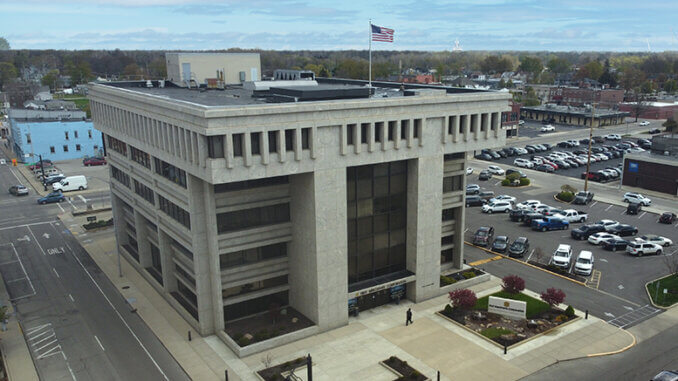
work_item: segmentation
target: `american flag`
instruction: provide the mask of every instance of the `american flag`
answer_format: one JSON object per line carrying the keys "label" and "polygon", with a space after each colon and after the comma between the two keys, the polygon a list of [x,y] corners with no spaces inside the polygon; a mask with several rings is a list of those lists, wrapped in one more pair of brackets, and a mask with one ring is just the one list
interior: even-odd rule
{"label": "american flag", "polygon": [[386,28],[374,25],[371,24],[372,37],[372,41],[387,42],[393,42],[394,33],[393,29]]}

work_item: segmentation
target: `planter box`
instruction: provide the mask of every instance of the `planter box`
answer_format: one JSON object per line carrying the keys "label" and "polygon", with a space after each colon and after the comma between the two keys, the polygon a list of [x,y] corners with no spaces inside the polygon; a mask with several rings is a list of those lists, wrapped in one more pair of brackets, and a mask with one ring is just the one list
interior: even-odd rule
{"label": "planter box", "polygon": [[270,349],[314,335],[319,332],[319,326],[312,326],[296,331],[275,337],[262,341],[250,344],[244,347],[240,347],[232,338],[223,331],[216,332],[218,335],[233,352],[239,357],[244,357]]}

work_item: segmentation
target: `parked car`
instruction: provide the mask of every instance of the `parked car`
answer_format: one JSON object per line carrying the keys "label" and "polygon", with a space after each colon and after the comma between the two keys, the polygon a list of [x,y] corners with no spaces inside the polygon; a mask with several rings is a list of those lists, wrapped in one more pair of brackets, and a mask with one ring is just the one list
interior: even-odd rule
{"label": "parked car", "polygon": [[65,199],[64,195],[59,191],[55,191],[48,194],[44,197],[40,198],[37,200],[38,204],[43,204],[59,202],[63,202]]}
{"label": "parked car", "polygon": [[472,174],[474,169],[472,167],[468,167],[466,170],[466,175],[468,175]]}
{"label": "parked car", "polygon": [[489,200],[495,197],[495,195],[493,191],[482,191],[477,195],[481,198],[489,202]]}
{"label": "parked car", "polygon": [[569,222],[560,218],[550,217],[545,217],[541,219],[536,219],[531,221],[531,229],[541,231],[543,232],[553,230],[565,230],[569,228]]}
{"label": "parked car", "polygon": [[509,257],[523,257],[528,251],[530,246],[528,238],[524,237],[519,237],[509,246],[508,253]]}
{"label": "parked car", "polygon": [[509,195],[503,194],[504,195],[499,195],[489,200],[490,202],[503,201],[509,202],[513,204],[515,203],[516,199],[515,197]]}
{"label": "parked car", "polygon": [[86,178],[84,175],[78,175],[76,176],[70,176],[63,179],[59,182],[52,184],[53,190],[58,191],[65,191],[82,190],[87,189],[88,186]]}
{"label": "parked car", "polygon": [[626,252],[631,255],[640,256],[651,254],[657,255],[661,255],[663,252],[662,247],[658,245],[653,243],[639,242],[629,242],[626,248]]}
{"label": "parked car", "polygon": [[[28,166],[29,170],[33,171],[34,170],[41,168],[41,165],[39,161]],[[51,160],[49,159],[44,159],[43,158],[42,163],[45,167],[51,167],[53,164]]]}
{"label": "parked car", "polygon": [[473,196],[466,196],[466,200],[465,203],[466,207],[475,206],[482,206],[487,203],[487,201],[476,195],[471,195]]}
{"label": "parked car", "polygon": [[586,276],[591,275],[593,267],[594,261],[594,257],[592,252],[583,250],[579,254],[577,259],[575,262],[573,271],[577,274]]}
{"label": "parked car", "polygon": [[567,269],[569,268],[572,255],[572,250],[570,245],[564,244],[560,244],[557,248],[553,254],[552,258],[552,262],[555,266]]}
{"label": "parked car", "polygon": [[477,158],[475,159],[484,160],[493,160],[492,156],[487,153],[481,153],[473,157]]}
{"label": "parked car", "polygon": [[44,179],[43,180],[43,184],[48,186],[60,181],[66,178],[66,176],[62,174],[58,174],[50,176],[49,176]]}
{"label": "parked car", "polygon": [[476,184],[468,184],[466,187],[466,195],[475,195],[479,193],[480,191],[480,186]]}
{"label": "parked car", "polygon": [[83,160],[83,165],[86,166],[93,166],[106,165],[107,163],[106,159],[102,157],[89,157],[84,159]]}
{"label": "parked car", "polygon": [[493,165],[489,165],[487,171],[488,171],[492,174],[501,176],[505,174],[505,171],[501,168],[497,166]]}
{"label": "parked car", "polygon": [[646,197],[639,193],[632,192],[628,192],[624,194],[623,199],[624,202],[633,202],[642,204],[644,206],[650,206],[652,201],[647,197]]}
{"label": "parked car", "polygon": [[560,214],[555,215],[555,216],[563,219],[571,223],[577,222],[581,223],[587,220],[588,216],[586,212],[578,211],[571,209],[566,209]]}
{"label": "parked car", "polygon": [[546,164],[540,164],[542,165],[538,165],[535,169],[538,171],[540,171],[548,173],[553,173],[555,170],[553,166]]}
{"label": "parked car", "polygon": [[619,224],[607,230],[610,233],[619,236],[628,236],[635,235],[638,233],[638,229],[636,227],[626,224]]}
{"label": "parked car", "polygon": [[606,140],[603,137],[599,136],[593,136],[593,139],[595,143],[602,143]]}
{"label": "parked car", "polygon": [[491,250],[495,252],[504,253],[505,253],[508,248],[510,241],[508,237],[506,236],[497,236],[493,242],[492,245]]}
{"label": "parked car", "polygon": [[648,131],[649,134],[657,134],[661,132],[662,131],[658,128],[653,128]]}
{"label": "parked car", "polygon": [[636,215],[642,211],[642,205],[639,203],[630,203],[627,205],[626,214],[631,215]]}
{"label": "parked car", "polygon": [[670,224],[671,224],[677,220],[677,217],[675,213],[669,212],[663,212],[658,221],[659,223]]}
{"label": "parked car", "polygon": [[603,241],[601,245],[604,249],[612,251],[623,250],[625,250],[629,242],[629,241],[619,238],[617,239],[609,239],[605,241]]}
{"label": "parked car", "polygon": [[539,200],[527,200],[525,201],[517,204],[515,208],[529,210],[531,211],[535,207],[542,204]]}
{"label": "parked car", "polygon": [[589,236],[596,233],[605,231],[605,227],[603,225],[593,224],[586,224],[588,225],[583,225],[577,228],[572,230],[571,233],[572,238],[579,240],[588,239]]}
{"label": "parked car", "polygon": [[512,209],[509,213],[509,219],[514,222],[523,221],[526,214],[531,213],[530,211],[522,209],[520,209],[514,208],[516,209]]}
{"label": "parked car", "polygon": [[609,135],[605,135],[604,138],[606,140],[612,140],[619,141],[621,140],[621,136],[617,134],[607,134]]}
{"label": "parked car", "polygon": [[474,233],[472,244],[479,246],[488,246],[494,235],[494,227],[481,227]]}
{"label": "parked car", "polygon": [[588,237],[588,242],[595,245],[599,245],[600,244],[604,241],[610,239],[621,239],[621,237],[605,232],[600,232],[593,234]]}
{"label": "parked car", "polygon": [[[606,176],[597,172],[588,172],[588,179],[592,181],[601,182],[602,180],[606,180]],[[581,172],[581,179],[585,179],[587,177],[587,173],[583,172],[582,174]]]}
{"label": "parked car", "polygon": [[571,148],[575,146],[570,142],[566,141],[561,142],[557,143],[557,146],[563,148]]}
{"label": "parked car", "polygon": [[597,222],[595,223],[604,227],[605,231],[610,232],[611,229],[616,226],[619,225],[619,222],[614,220],[604,219]]}
{"label": "parked car", "polygon": [[673,371],[669,370],[662,370],[662,371],[653,377],[651,381],[678,381],[678,371],[676,370]]}
{"label": "parked car", "polygon": [[643,121],[639,122],[639,125],[642,126],[646,126],[650,124],[650,122],[648,121]]}
{"label": "parked car", "polygon": [[553,132],[555,131],[555,127],[554,126],[549,124],[550,125],[546,125],[542,127],[541,126],[540,132]]}
{"label": "parked car", "polygon": [[492,174],[487,170],[482,170],[479,175],[478,180],[488,180],[492,178]]}
{"label": "parked car", "polygon": [[38,180],[41,180],[45,177],[59,174],[59,170],[54,167],[50,167],[52,168],[45,168],[44,171],[38,171],[35,176]]}
{"label": "parked car", "polygon": [[526,178],[527,176],[526,174],[518,170],[512,169],[507,169],[506,172],[505,171],[507,177],[512,174],[514,173],[518,174],[520,178]]}
{"label": "parked car", "polygon": [[528,212],[530,213],[526,213],[523,217],[523,224],[527,226],[532,226],[532,221],[544,218],[544,217],[541,213],[533,212]]}
{"label": "parked car", "polygon": [[495,212],[507,213],[512,210],[512,203],[508,201],[497,201],[495,202],[490,202],[482,206],[482,212],[485,213],[491,214]]}
{"label": "parked car", "polygon": [[574,201],[573,199],[573,204],[584,205],[585,205],[592,201],[595,194],[589,191],[579,191],[575,196]]}
{"label": "parked car", "polygon": [[9,188],[9,193],[12,194],[16,196],[28,195],[28,190],[25,186],[21,185],[14,185]]}
{"label": "parked car", "polygon": [[664,247],[670,246],[674,243],[671,239],[653,234],[646,234],[635,239],[635,241],[640,241],[654,243]]}

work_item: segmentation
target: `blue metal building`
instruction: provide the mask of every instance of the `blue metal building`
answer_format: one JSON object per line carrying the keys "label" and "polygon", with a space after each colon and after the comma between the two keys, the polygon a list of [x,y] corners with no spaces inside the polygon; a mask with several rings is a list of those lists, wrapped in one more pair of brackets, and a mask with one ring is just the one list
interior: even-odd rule
{"label": "blue metal building", "polygon": [[61,120],[32,118],[13,118],[10,112],[11,139],[14,151],[19,159],[24,162],[33,162],[39,160],[39,155],[42,155],[43,159],[49,159],[53,161],[58,161],[82,158],[86,156],[101,155],[103,150],[102,136],[100,131],[93,128],[92,122],[81,117],[70,118]]}

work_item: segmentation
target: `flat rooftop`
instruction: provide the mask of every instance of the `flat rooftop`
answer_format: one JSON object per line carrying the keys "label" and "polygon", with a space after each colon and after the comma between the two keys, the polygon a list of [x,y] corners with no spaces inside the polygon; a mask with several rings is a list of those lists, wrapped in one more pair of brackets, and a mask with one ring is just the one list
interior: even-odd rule
{"label": "flat rooftop", "polygon": [[[592,112],[591,109],[573,107],[572,106],[556,105],[552,105],[547,105],[521,107],[522,110],[528,110],[542,112],[548,112],[556,114],[571,115],[586,117],[590,117]],[[595,118],[605,117],[628,116],[629,113],[615,110],[595,109]]]}
{"label": "flat rooftop", "polygon": [[[317,78],[318,85],[304,86],[297,86],[285,81],[270,81],[270,90],[262,91],[249,90],[240,85],[227,85],[225,89],[191,88],[179,87],[168,81],[161,88],[159,81],[151,81],[152,87],[147,86],[147,81],[103,82],[99,84],[128,90],[164,99],[180,101],[206,106],[236,106],[278,103],[326,101],[334,101],[344,99],[364,99],[369,102],[370,92],[367,81],[340,79]],[[379,99],[406,96],[429,92],[452,93],[474,93],[480,90],[439,86],[408,84],[404,84],[392,82],[378,82],[372,81],[372,99]]]}

